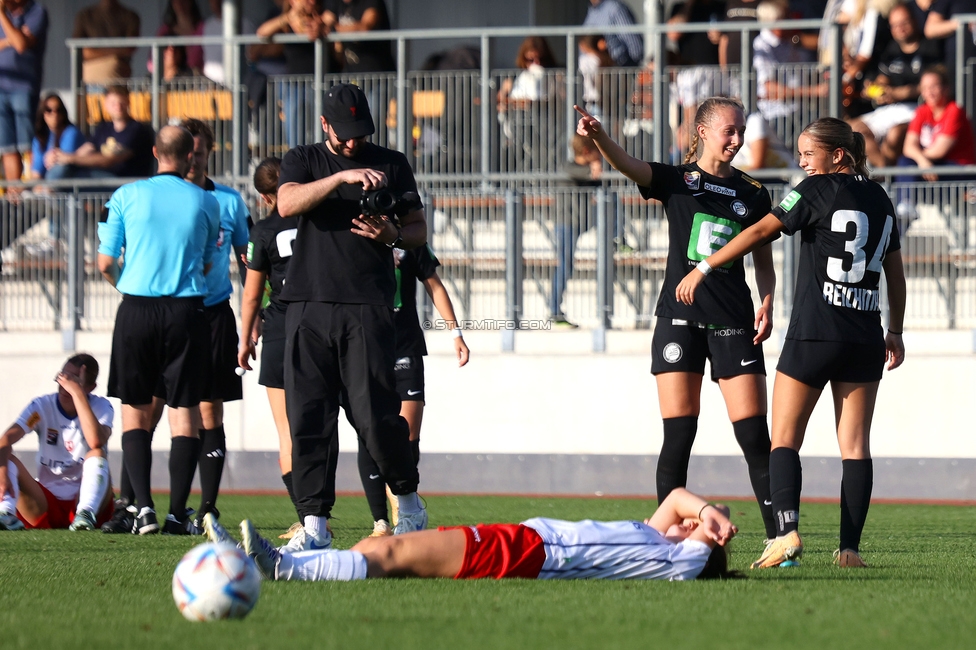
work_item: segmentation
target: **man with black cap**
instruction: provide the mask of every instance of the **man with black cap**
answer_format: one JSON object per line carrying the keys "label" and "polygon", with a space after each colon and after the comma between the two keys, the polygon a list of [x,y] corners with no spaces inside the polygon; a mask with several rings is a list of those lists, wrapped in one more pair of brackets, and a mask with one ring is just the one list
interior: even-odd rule
{"label": "man with black cap", "polygon": [[363,193],[384,187],[396,197],[418,190],[411,168],[404,154],[365,141],[375,128],[366,96],[356,85],[338,84],[326,92],[321,123],[326,142],[296,147],[283,156],[279,179],[278,210],[281,217],[299,216],[298,231],[281,297],[288,305],[286,317],[285,382],[287,412],[293,440],[293,487],[305,528],[284,548],[285,552],[330,547],[332,536],[327,523],[335,498],[334,476],[336,461],[338,412],[342,393],[347,415],[400,502],[397,534],[426,528],[427,514],[416,493],[420,477],[410,448],[408,423],[399,415],[400,400],[394,384],[395,336],[393,313],[396,285],[392,248],[410,249],[426,243],[426,217],[418,201],[396,217],[362,214]]}

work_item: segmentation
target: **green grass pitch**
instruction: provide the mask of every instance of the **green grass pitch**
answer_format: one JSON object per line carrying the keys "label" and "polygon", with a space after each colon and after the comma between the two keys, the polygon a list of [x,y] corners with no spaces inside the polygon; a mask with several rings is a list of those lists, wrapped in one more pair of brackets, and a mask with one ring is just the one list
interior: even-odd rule
{"label": "green grass pitch", "polygon": [[[801,568],[747,571],[762,548],[762,529],[754,502],[732,502],[733,518],[742,530],[733,544],[733,566],[744,571],[745,579],[716,582],[685,582],[375,580],[356,583],[264,583],[256,608],[246,620],[203,624],[184,621],[172,602],[170,580],[179,557],[201,539],[157,536],[143,538],[62,531],[0,532],[0,648],[24,648],[183,648],[485,648],[833,648],[971,648],[976,625],[976,561],[973,554],[974,509],[967,507],[875,504],[871,510],[861,550],[871,569],[845,571],[831,566],[831,553],[837,544],[838,506],[804,503],[802,525],[805,553]],[[653,502],[640,500],[446,496],[427,498],[432,525],[515,522],[534,516],[580,519],[642,519],[653,511]],[[239,519],[250,516],[267,536],[277,535],[295,520],[286,497],[229,495],[221,497],[222,520],[231,531]],[[348,548],[372,529],[363,497],[339,497],[332,524],[338,548]],[[165,499],[160,497],[156,507],[165,512]]]}

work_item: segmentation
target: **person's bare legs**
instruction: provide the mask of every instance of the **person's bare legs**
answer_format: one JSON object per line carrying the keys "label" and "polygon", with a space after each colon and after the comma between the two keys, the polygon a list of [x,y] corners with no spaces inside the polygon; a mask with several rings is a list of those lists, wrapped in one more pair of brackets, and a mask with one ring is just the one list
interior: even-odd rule
{"label": "person's bare legs", "polygon": [[286,408],[285,389],[266,387],[267,394],[278,436],[279,444],[279,463],[282,475],[290,473],[292,469],[292,443]]}
{"label": "person's bare legs", "polygon": [[19,458],[11,454],[9,461],[14,463],[18,470],[17,484],[20,493],[16,505],[17,510],[31,525],[35,525],[48,509],[46,497],[40,485],[31,475]]}
{"label": "person's bare legs", "polygon": [[466,535],[461,529],[444,530],[428,530],[408,533],[392,537],[366,538],[355,545],[352,550],[360,552],[367,558],[367,577],[387,577],[454,578],[462,568],[466,544]]}

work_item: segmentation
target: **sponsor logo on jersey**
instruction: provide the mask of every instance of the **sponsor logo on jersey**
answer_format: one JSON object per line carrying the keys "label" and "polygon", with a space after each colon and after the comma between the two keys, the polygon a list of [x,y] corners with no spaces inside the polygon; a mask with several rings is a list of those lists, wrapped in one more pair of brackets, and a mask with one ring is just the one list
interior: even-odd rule
{"label": "sponsor logo on jersey", "polygon": [[684,181],[689,190],[698,190],[700,186],[700,182],[701,178],[700,172],[684,172]]}
{"label": "sponsor logo on jersey", "polygon": [[780,208],[787,212],[791,210],[799,200],[802,196],[794,190],[785,197],[779,205]]}
{"label": "sponsor logo on jersey", "polygon": [[249,242],[247,246],[246,260],[248,263],[252,262],[254,249],[254,242]]}
{"label": "sponsor logo on jersey", "polygon": [[683,355],[683,350],[679,344],[673,342],[667,344],[664,348],[662,354],[665,361],[669,363],[675,363],[681,359]]}
{"label": "sponsor logo on jersey", "polygon": [[58,443],[59,433],[59,429],[49,428],[46,431],[46,444],[51,445],[55,445]]}
{"label": "sponsor logo on jersey", "polygon": [[736,197],[736,190],[731,188],[726,187],[705,182],[704,185],[704,189],[713,192],[727,196]]}
{"label": "sponsor logo on jersey", "polygon": [[823,289],[823,298],[825,302],[834,306],[851,308],[860,311],[866,311],[875,312],[880,311],[880,294],[878,290],[850,287],[825,281]]}
{"label": "sponsor logo on jersey", "polygon": [[[687,251],[688,259],[697,263],[705,259],[723,247],[733,238],[741,232],[742,227],[739,222],[703,213],[695,213]],[[721,267],[724,268],[731,268],[733,261]]]}
{"label": "sponsor logo on jersey", "polygon": [[748,208],[741,200],[736,200],[731,203],[731,208],[736,215],[741,216],[745,216],[748,212]]}
{"label": "sponsor logo on jersey", "polygon": [[39,422],[41,418],[40,413],[36,412],[32,412],[26,422],[28,429],[33,429]]}

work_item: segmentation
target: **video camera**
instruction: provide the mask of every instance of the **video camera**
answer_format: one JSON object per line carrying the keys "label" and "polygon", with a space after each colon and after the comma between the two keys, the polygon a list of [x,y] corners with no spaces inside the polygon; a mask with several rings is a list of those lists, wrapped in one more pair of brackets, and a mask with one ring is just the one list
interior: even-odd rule
{"label": "video camera", "polygon": [[385,188],[370,190],[364,190],[360,199],[361,213],[365,216],[374,216],[401,217],[414,210],[422,207],[422,202],[418,194],[412,191],[405,192],[399,196]]}

